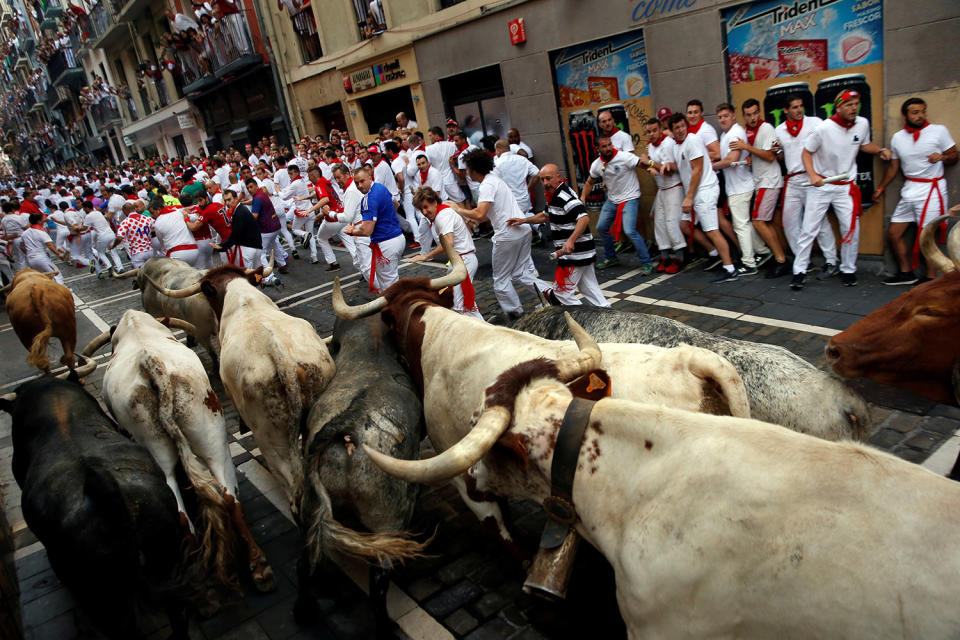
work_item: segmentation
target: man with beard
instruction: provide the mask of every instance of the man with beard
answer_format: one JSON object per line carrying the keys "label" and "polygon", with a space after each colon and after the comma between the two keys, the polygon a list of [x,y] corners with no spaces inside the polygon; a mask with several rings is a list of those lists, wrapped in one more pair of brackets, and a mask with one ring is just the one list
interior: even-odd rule
{"label": "man with beard", "polygon": [[619,152],[628,153],[632,153],[635,148],[633,144],[631,136],[617,126],[610,110],[601,110],[598,115],[598,121],[600,137],[609,137],[615,149]]}
{"label": "man with beard", "polygon": [[[918,278],[913,271],[918,265],[920,231],[930,220],[947,213],[947,188],[944,176],[944,165],[954,165],[958,159],[957,148],[946,127],[928,122],[926,118],[926,104],[921,98],[911,97],[903,103],[901,110],[905,123],[904,129],[897,131],[891,138],[892,159],[883,178],[875,190],[875,198],[882,193],[900,169],[904,177],[900,200],[891,218],[886,236],[897,260],[900,272],[883,280],[885,285],[909,285],[917,282]],[[911,258],[909,260],[903,235],[910,224],[918,225]],[[925,280],[936,277],[936,268],[928,262]]]}

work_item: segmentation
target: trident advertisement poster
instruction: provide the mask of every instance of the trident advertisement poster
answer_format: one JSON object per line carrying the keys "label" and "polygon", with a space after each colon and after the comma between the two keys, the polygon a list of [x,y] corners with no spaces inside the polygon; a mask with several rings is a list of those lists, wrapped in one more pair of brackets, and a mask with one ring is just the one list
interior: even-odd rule
{"label": "trident advertisement poster", "polygon": [[[642,29],[565,48],[551,53],[551,60],[557,85],[556,90],[571,177],[580,185],[588,178],[590,164],[597,157],[596,140],[599,133],[597,117],[600,110],[610,110],[618,127],[632,136],[635,147],[642,150],[646,144],[644,122],[653,115],[646,53]],[[598,207],[603,201],[602,185],[597,185],[587,204]]]}
{"label": "trident advertisement poster", "polygon": [[[833,115],[833,99],[842,90],[854,89],[862,94],[860,115],[878,126],[871,126],[873,136],[881,135],[884,112],[882,74],[882,0],[761,0],[724,9],[722,15],[728,52],[727,65],[731,99],[738,108],[747,98],[755,98],[762,103],[766,120],[776,127],[783,121],[787,98],[794,95],[803,98],[806,113],[825,119]],[[877,168],[873,156],[861,153],[858,159],[858,178],[865,210],[861,223],[861,253],[882,253],[883,207],[872,200]]]}

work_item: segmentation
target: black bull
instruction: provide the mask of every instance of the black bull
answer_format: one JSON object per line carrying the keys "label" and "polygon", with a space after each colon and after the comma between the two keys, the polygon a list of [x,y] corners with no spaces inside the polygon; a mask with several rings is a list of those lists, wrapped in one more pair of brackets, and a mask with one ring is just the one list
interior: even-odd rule
{"label": "black bull", "polygon": [[175,638],[187,638],[186,620],[183,613],[184,530],[179,520],[177,505],[161,471],[145,448],[121,436],[93,397],[76,382],[42,378],[19,386],[14,399],[3,397],[0,407],[13,415],[13,473],[22,491],[22,509],[26,523],[46,548],[51,566],[62,583],[68,587],[97,628],[109,638],[139,638],[136,612],[138,599],[167,607]]}
{"label": "black bull", "polygon": [[[354,321],[337,320],[329,349],[336,362],[336,375],[309,412],[304,449],[304,488],[300,511],[306,549],[300,564],[300,598],[297,604],[298,618],[309,617],[312,607],[309,585],[311,570],[326,556],[344,552],[336,526],[321,523],[332,510],[338,519],[376,534],[403,533],[409,524],[418,494],[418,486],[387,475],[368,458],[360,444],[365,444],[399,458],[414,459],[418,457],[424,426],[422,402],[410,376],[401,363],[401,355],[392,335],[386,329],[378,316]],[[395,554],[388,548],[371,570],[370,594],[378,616],[378,625],[386,622],[386,595],[389,568],[396,562],[418,555],[423,546],[399,537]]]}

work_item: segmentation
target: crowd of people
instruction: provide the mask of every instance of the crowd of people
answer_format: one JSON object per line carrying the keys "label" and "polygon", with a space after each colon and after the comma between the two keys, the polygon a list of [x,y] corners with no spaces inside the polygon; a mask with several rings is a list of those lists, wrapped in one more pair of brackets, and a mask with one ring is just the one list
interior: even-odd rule
{"label": "crowd of people", "polygon": [[[932,266],[918,276],[916,256],[903,241],[905,230],[948,212],[943,166],[957,162],[957,149],[946,128],[927,122],[925,102],[915,97],[903,103],[904,129],[893,136],[889,149],[873,143],[855,91],[837,95],[834,116],[826,122],[804,114],[802,98],[788,98],[785,122],[775,128],[763,121],[758,101],[717,105],[720,135],[702,117],[702,103],[692,99],[681,114],[664,107],[645,124],[649,145],[638,152],[607,110],[599,113],[598,155],[579,191],[555,163],[533,164],[533,151],[513,128],[506,138],[468,135],[456,120],[423,131],[402,112],[367,145],[338,131],[303,139],[291,149],[270,138],[207,156],[160,160],[10,179],[0,189],[3,212],[0,270],[7,278],[25,265],[46,272],[57,270],[47,252],[102,277],[124,269],[118,250],[122,245],[135,268],[155,254],[178,258],[203,269],[222,261],[250,268],[274,262],[281,275],[301,256],[331,272],[341,269],[334,247],[341,245],[374,294],[397,282],[399,264],[441,258],[440,238],[446,236],[467,265],[469,278],[454,290],[456,310],[481,317],[472,281],[478,269],[475,238],[492,236],[493,293],[506,317],[524,312],[514,282],[528,286],[544,303],[608,305],[594,271],[619,263],[618,253],[635,250],[640,274],[675,273],[693,262],[699,244],[705,271],[717,271],[710,282],[721,283],[757,275],[767,262],[767,278],[791,276],[790,287],[803,289],[815,242],[825,258],[817,280],[839,277],[845,286],[856,285],[859,201],[856,183],[856,154],[864,150],[890,162],[876,189],[881,194],[899,171],[906,179],[887,234],[900,268],[884,284],[910,284],[936,275]],[[552,279],[541,278],[531,256],[531,246],[543,240],[548,236],[556,266]],[[658,188],[652,209],[652,239],[640,211],[641,174],[652,173]],[[585,201],[601,180],[605,199],[595,227],[601,243],[595,242]],[[825,213],[832,207],[840,226],[837,239]],[[773,223],[776,209],[782,209],[782,231]],[[280,282],[274,273],[263,284]]]}

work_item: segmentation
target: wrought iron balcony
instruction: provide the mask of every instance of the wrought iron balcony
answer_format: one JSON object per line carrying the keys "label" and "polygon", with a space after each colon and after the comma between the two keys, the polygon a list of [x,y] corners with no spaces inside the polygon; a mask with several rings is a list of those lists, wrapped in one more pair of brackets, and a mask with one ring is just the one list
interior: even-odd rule
{"label": "wrought iron balcony", "polygon": [[112,124],[121,120],[121,113],[118,106],[116,97],[111,95],[101,98],[100,102],[89,106],[88,110],[98,130],[103,131]]}
{"label": "wrought iron balcony", "polygon": [[85,73],[75,56],[73,45],[71,44],[60,49],[51,57],[47,64],[47,68],[49,76],[55,85],[64,84],[69,84],[78,86],[84,81]]}
{"label": "wrought iron balcony", "polygon": [[254,47],[246,19],[243,13],[235,13],[223,17],[207,30],[202,44],[177,52],[184,81],[184,94],[190,94],[214,86],[221,80],[246,68],[261,62],[261,57]]}

